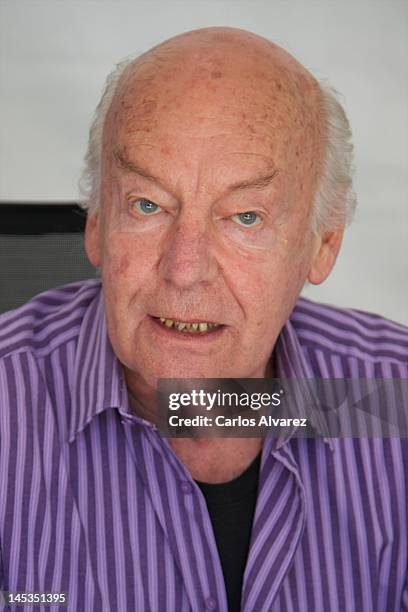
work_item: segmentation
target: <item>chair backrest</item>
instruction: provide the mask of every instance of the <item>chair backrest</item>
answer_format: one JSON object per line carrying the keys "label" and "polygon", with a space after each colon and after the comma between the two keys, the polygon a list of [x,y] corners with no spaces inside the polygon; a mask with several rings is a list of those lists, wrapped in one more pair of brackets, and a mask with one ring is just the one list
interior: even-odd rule
{"label": "chair backrest", "polygon": [[88,261],[84,250],[83,235],[86,219],[86,213],[73,203],[44,204],[0,203],[0,313],[18,307],[33,296],[47,289],[86,278],[95,278],[98,274]]}

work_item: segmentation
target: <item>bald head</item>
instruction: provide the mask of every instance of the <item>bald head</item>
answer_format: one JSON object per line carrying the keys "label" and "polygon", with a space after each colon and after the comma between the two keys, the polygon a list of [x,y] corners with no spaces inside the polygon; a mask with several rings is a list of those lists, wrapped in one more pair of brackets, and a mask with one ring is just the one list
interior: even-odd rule
{"label": "bald head", "polygon": [[276,85],[285,86],[291,82],[294,87],[302,89],[305,94],[313,87],[317,88],[317,81],[301,64],[286,51],[267,39],[252,33],[236,28],[213,27],[195,30],[175,36],[154,47],[128,64],[127,74],[136,74],[143,66],[152,75],[172,75],[176,78],[181,77],[180,70],[210,80],[216,80],[235,76],[250,77],[253,83],[258,85],[258,80],[272,83],[276,80]]}
{"label": "bald head", "polygon": [[283,69],[294,75],[301,75],[311,83],[315,81],[314,77],[286,51],[267,39],[252,33],[240,29],[221,27],[211,27],[184,33],[171,38],[154,47],[131,62],[130,68],[154,63],[154,69],[158,70],[165,65],[173,64],[174,71],[177,75],[177,68],[197,67],[201,71],[206,69],[212,78],[221,78],[224,69],[227,73],[242,69],[251,69],[260,77],[269,78],[271,69]]}
{"label": "bald head", "polygon": [[[303,145],[317,157],[317,149],[323,138],[323,128],[321,118],[321,95],[317,82],[312,75],[287,52],[264,38],[242,30],[231,28],[215,27],[197,30],[176,36],[155,47],[130,63],[121,78],[112,104],[111,117],[130,119],[121,115],[121,111],[133,109],[133,120],[141,125],[162,120],[168,122],[178,109],[184,111],[184,122],[205,123],[204,117],[218,115],[224,119],[230,117],[231,123],[241,130],[258,131],[254,121],[263,122],[263,127],[272,134],[285,127],[292,130],[293,136],[303,133]],[[183,129],[183,123],[178,123],[178,129]]]}
{"label": "bald head", "polygon": [[[117,147],[114,140],[124,135],[131,140],[141,135],[154,137],[155,130],[186,132],[192,137],[215,137],[222,132],[244,134],[269,147],[272,160],[291,185],[302,192],[308,191],[310,201],[317,199],[317,217],[331,216],[335,224],[347,218],[347,205],[352,210],[353,200],[349,201],[351,150],[347,141],[350,135],[345,114],[329,90],[323,90],[315,78],[290,54],[272,42],[255,34],[235,28],[211,27],[180,34],[160,44],[133,60],[121,65],[111,79],[100,105],[94,126],[87,158],[88,166],[84,179],[91,183],[89,208],[97,205],[96,180],[100,186],[102,138],[105,151]],[[327,183],[314,199],[321,178]],[[331,202],[321,199],[330,192]]]}

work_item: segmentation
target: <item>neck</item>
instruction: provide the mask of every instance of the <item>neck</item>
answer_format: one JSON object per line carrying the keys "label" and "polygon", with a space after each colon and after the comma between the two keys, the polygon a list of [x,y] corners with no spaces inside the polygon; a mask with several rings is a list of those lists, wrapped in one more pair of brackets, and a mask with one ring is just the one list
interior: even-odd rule
{"label": "neck", "polygon": [[[264,438],[168,438],[169,445],[180,460],[189,471],[193,479],[210,483],[220,483],[229,481],[237,477],[250,465],[262,448]],[[128,389],[130,406],[134,414],[157,425],[158,421],[156,391],[151,387],[139,376],[125,368],[125,376]],[[274,377],[273,355],[265,369],[264,377]]]}
{"label": "neck", "polygon": [[261,450],[263,443],[263,438],[257,438],[172,438],[169,443],[174,452],[190,473],[193,479],[209,483],[221,483],[229,481],[237,477],[246,470]]}

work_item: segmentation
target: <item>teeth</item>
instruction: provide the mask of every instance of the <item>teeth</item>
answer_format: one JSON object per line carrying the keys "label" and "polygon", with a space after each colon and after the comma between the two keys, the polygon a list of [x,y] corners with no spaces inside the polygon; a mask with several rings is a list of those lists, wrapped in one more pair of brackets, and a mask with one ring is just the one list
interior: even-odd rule
{"label": "teeth", "polygon": [[176,321],[162,317],[159,317],[160,322],[167,327],[170,328],[174,327],[176,329],[185,333],[204,333],[215,328],[219,326],[219,324],[213,323],[187,323]]}

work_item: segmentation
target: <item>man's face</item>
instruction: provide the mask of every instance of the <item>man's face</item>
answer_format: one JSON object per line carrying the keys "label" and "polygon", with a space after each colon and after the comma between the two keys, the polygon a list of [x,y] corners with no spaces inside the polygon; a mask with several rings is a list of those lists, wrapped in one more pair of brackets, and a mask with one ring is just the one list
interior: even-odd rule
{"label": "man's face", "polygon": [[[313,114],[313,102],[302,108],[303,86],[310,92],[310,84],[301,79],[291,82],[279,71],[268,79],[259,67],[258,74],[245,59],[236,69],[223,69],[221,59],[214,65],[203,60],[199,51],[195,67],[153,68],[148,62],[122,84],[110,111],[104,133],[101,211],[87,226],[87,250],[93,263],[101,267],[108,331],[115,352],[125,367],[128,379],[141,378],[154,387],[158,378],[169,377],[263,377],[278,334],[296,302],[316,254],[317,240],[310,231],[311,206],[316,184],[320,151],[317,121]],[[201,324],[196,331],[186,323],[213,323],[215,329]]]}

